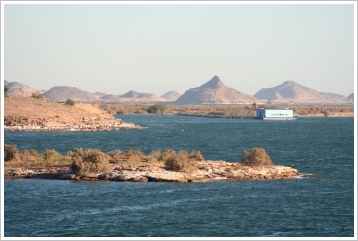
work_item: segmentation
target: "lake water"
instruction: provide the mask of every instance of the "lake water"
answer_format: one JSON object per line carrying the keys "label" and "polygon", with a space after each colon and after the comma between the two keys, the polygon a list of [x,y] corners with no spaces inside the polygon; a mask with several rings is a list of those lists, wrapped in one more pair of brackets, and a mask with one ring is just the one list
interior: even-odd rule
{"label": "lake water", "polygon": [[4,180],[4,237],[211,237],[353,237],[355,233],[354,220],[354,171],[355,167],[354,148],[354,118],[300,118],[294,121],[268,121],[237,119],[149,115],[124,115],[117,117],[149,128],[143,129],[123,130],[107,132],[4,132],[5,144],[16,144],[19,149],[36,149],[40,151],[52,148],[65,154],[74,147],[95,148],[103,151],[137,149],[148,153],[152,150],[200,150],[206,159],[211,160],[239,161],[244,150],[249,150],[254,147],[264,147],[275,164],[295,167],[302,173],[311,174],[304,178],[288,180],[260,180],[228,181],[197,183],[143,183],[121,182],[94,182],[35,179],[11,180]]}

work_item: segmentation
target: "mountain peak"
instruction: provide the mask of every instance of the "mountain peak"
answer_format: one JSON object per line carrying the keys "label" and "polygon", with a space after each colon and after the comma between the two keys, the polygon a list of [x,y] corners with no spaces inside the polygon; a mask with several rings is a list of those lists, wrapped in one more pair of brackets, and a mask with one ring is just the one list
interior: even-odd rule
{"label": "mountain peak", "polygon": [[175,101],[176,103],[187,104],[234,104],[251,103],[258,100],[257,99],[249,95],[240,92],[236,90],[225,85],[218,76],[214,76],[213,78],[201,86],[196,88],[192,88],[188,90]]}
{"label": "mountain peak", "polygon": [[136,91],[132,90],[129,91],[121,96],[121,97],[126,98],[133,98],[138,97],[138,96],[140,93]]}
{"label": "mountain peak", "polygon": [[296,81],[289,80],[286,81],[280,85],[283,86],[289,86],[300,85],[295,82]]}
{"label": "mountain peak", "polygon": [[215,75],[213,78],[201,86],[199,87],[203,88],[216,89],[221,87],[225,87],[225,85],[221,79],[217,76]]}

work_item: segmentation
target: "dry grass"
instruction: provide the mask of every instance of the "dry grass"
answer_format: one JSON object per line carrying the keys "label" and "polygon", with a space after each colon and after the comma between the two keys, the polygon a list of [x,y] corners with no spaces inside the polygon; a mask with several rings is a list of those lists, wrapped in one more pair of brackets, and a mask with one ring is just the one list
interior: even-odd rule
{"label": "dry grass", "polygon": [[250,154],[246,149],[243,153],[241,161],[241,163],[245,165],[260,166],[269,166],[273,164],[271,159],[264,148],[253,147]]}
{"label": "dry grass", "polygon": [[69,151],[67,155],[63,155],[52,149],[47,149],[42,153],[40,153],[35,150],[25,150],[19,151],[16,146],[4,144],[4,153],[6,158],[5,167],[27,167],[34,166],[65,165],[69,165],[74,173],[78,175],[84,175],[90,172],[105,172],[114,169],[132,169],[145,168],[164,169],[176,171],[189,171],[195,169],[195,163],[200,162],[205,160],[200,151],[194,151],[190,153],[183,151],[177,152],[174,150],[169,149],[162,151],[155,150],[146,156],[141,150],[134,150],[132,149],[124,151],[118,149],[105,153],[99,150],[93,149],[84,150],[83,148],[75,148]]}

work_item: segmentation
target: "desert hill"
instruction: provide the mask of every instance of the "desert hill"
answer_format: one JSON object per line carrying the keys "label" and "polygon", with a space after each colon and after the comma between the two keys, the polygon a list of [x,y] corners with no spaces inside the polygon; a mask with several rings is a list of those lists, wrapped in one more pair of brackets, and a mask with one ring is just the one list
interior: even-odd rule
{"label": "desert hill", "polygon": [[339,101],[344,101],[345,97],[342,95],[331,93],[319,92],[313,89],[304,86],[297,83],[293,81],[285,81],[284,83],[275,87],[269,88],[263,88],[253,96],[259,99],[271,100],[282,101],[291,101],[291,100],[303,102],[310,101],[316,102]]}
{"label": "desert hill", "polygon": [[8,95],[11,96],[23,96],[28,97],[32,95],[34,93],[40,92],[41,93],[42,91],[35,89],[29,87],[21,83],[17,82],[9,82],[5,80],[3,85],[9,88]]}
{"label": "desert hill", "polygon": [[108,103],[117,103],[122,102],[120,98],[120,95],[119,95],[106,94],[102,96],[101,99],[103,102]]}
{"label": "desert hill", "polygon": [[140,93],[132,90],[122,95],[117,95],[107,94],[99,92],[93,93],[88,92],[75,87],[61,86],[56,86],[45,92],[44,95],[48,100],[55,101],[66,101],[68,98],[77,102],[114,102],[112,103],[119,102],[160,102],[167,101],[166,99],[159,97],[154,94],[150,93]]}
{"label": "desert hill", "polygon": [[166,99],[168,101],[173,102],[171,101],[175,101],[182,95],[176,91],[169,91],[159,97]]}
{"label": "desert hill", "polygon": [[192,88],[188,90],[174,102],[182,105],[183,104],[233,104],[252,103],[258,100],[256,98],[250,95],[242,93],[236,90],[225,85],[223,81],[217,76],[214,76],[213,78],[201,86],[196,88]]}
{"label": "desert hill", "polygon": [[122,101],[126,101],[143,102],[162,102],[167,100],[156,95],[151,93],[142,93],[132,90],[120,96],[120,98]]}
{"label": "desert hill", "polygon": [[347,96],[346,100],[350,101],[354,101],[354,93],[350,94],[349,96]]}
{"label": "desert hill", "polygon": [[43,93],[45,94],[44,95],[48,100],[55,101],[65,101],[69,99],[76,101],[81,101],[85,102],[92,101],[96,101],[100,100],[100,95],[88,92],[75,87],[61,86],[56,86],[47,91]]}

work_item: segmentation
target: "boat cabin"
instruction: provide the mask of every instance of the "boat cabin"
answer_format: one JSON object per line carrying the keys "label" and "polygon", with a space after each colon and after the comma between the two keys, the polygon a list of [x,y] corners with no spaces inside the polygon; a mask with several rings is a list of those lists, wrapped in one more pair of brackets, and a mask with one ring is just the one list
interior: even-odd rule
{"label": "boat cabin", "polygon": [[276,120],[287,120],[296,119],[293,115],[293,110],[286,109],[282,110],[278,109],[265,109],[261,108],[256,110],[256,118],[266,120],[271,120],[269,119]]}

